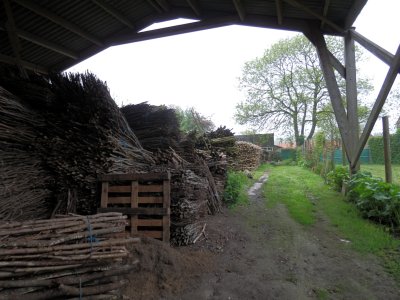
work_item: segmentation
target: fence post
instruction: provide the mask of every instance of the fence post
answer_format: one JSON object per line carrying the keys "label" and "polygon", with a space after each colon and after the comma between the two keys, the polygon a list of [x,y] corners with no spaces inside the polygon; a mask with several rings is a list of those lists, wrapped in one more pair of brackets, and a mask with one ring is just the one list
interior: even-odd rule
{"label": "fence post", "polygon": [[391,159],[390,138],[389,129],[389,125],[388,116],[384,116],[382,119],[383,131],[384,152],[385,168],[385,179],[387,183],[392,183],[392,176]]}

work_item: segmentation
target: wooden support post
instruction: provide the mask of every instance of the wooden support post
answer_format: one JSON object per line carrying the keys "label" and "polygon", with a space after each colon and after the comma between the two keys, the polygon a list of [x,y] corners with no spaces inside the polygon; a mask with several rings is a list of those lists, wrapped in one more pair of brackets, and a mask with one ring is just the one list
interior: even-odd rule
{"label": "wooden support post", "polygon": [[[347,116],[349,128],[349,142],[346,146],[348,150],[349,156],[351,161],[353,160],[357,151],[359,140],[359,127],[357,95],[356,65],[355,52],[355,46],[354,41],[350,33],[347,33],[344,38],[345,46],[345,57],[346,79],[346,89],[347,111]],[[350,173],[355,174],[360,168],[359,162],[355,166],[350,165]]]}
{"label": "wooden support post", "polygon": [[389,127],[389,123],[388,118],[389,117],[385,116],[382,118],[383,132],[384,151],[385,169],[385,179],[387,183],[392,183],[392,178],[391,157],[390,140]]}
{"label": "wooden support post", "polygon": [[[138,181],[132,181],[131,184],[131,189],[130,202],[131,208],[138,208]],[[131,221],[130,219],[131,225],[131,235],[133,236],[137,235],[138,231],[138,216],[136,215],[131,215]]]}
{"label": "wooden support post", "polygon": [[163,183],[163,208],[167,210],[167,215],[163,216],[162,224],[163,226],[163,238],[162,236],[163,241],[169,243],[170,239],[170,180],[164,180]]}
{"label": "wooden support post", "polygon": [[400,68],[400,45],[399,45],[391,65],[376,100],[361,136],[355,158],[355,160],[351,163],[355,165],[357,163],[363,149],[366,144],[370,134],[374,126],[384,104],[394,82]]}
{"label": "wooden support post", "polygon": [[346,112],[343,105],[343,101],[341,95],[334,72],[330,63],[330,58],[326,43],[323,34],[319,28],[311,27],[311,32],[306,37],[310,37],[312,42],[316,47],[320,62],[321,68],[323,72],[327,87],[338,126],[341,137],[346,149],[348,158],[352,160],[348,147],[350,143],[349,124]]}

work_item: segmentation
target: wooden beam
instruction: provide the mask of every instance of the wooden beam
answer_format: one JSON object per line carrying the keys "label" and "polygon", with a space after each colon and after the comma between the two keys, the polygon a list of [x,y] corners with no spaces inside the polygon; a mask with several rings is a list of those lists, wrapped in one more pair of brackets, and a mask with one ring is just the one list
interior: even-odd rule
{"label": "wooden beam", "polygon": [[225,16],[223,17],[190,23],[152,30],[150,30],[133,34],[129,34],[123,35],[118,38],[111,41],[110,46],[119,45],[136,42],[159,38],[181,34],[188,33],[231,25],[239,23],[236,15],[234,19],[232,16]]}
{"label": "wooden beam", "polygon": [[239,16],[241,21],[244,21],[246,16],[246,11],[243,3],[242,0],[233,0],[234,5],[237,12]]}
{"label": "wooden beam", "polygon": [[201,15],[201,9],[197,0],[186,0],[189,5],[196,15],[196,16],[200,17]]}
{"label": "wooden beam", "polygon": [[155,0],[162,9],[167,12],[170,11],[170,6],[167,0]]}
{"label": "wooden beam", "polygon": [[12,0],[22,6],[51,21],[70,31],[95,44],[99,46],[105,46],[98,38],[82,29],[81,27],[67,20],[48,10],[36,4],[32,1],[24,0]]}
{"label": "wooden beam", "polygon": [[[328,11],[330,3],[330,0],[325,0],[323,11],[323,15],[322,16],[326,18],[327,16]],[[324,25],[325,25],[325,21],[322,21],[321,24],[320,28],[323,29]]]}
{"label": "wooden beam", "polygon": [[351,29],[350,32],[352,38],[378,58],[388,65],[390,66],[392,63],[394,56],[393,54],[376,44],[371,41],[353,29]]}
{"label": "wooden beam", "polygon": [[[33,43],[53,51],[74,59],[78,59],[78,54],[64,47],[52,42],[46,40],[40,37],[26,31],[16,28],[16,32],[19,37]],[[0,26],[0,30],[6,31],[5,27]]]}
{"label": "wooden beam", "polygon": [[[331,64],[340,75],[344,78],[346,78],[346,72],[345,68],[341,62],[328,50],[328,54],[329,58]],[[303,34],[314,44],[315,48],[316,46],[314,43],[313,38],[308,31],[304,31]]]}
{"label": "wooden beam", "polygon": [[[358,145],[359,137],[359,122],[358,113],[357,90],[356,68],[355,47],[354,41],[348,31],[344,38],[345,45],[344,50],[346,73],[346,93],[347,111],[347,115],[349,126],[349,133],[350,137],[349,141],[349,145],[346,145],[346,148],[350,154],[349,156],[351,161],[354,161]],[[357,165],[353,168],[351,168],[351,173],[354,174],[359,170],[359,165]]]}
{"label": "wooden beam", "polygon": [[389,127],[389,123],[388,116],[384,116],[383,118],[382,116],[383,137],[384,149],[385,172],[385,181],[388,183],[392,183],[392,174],[391,157],[390,138]]}
{"label": "wooden beam", "polygon": [[363,7],[364,7],[368,0],[353,0],[353,3],[349,10],[347,12],[347,16],[343,27],[347,29],[353,25],[353,23],[361,11]]}
{"label": "wooden beam", "polygon": [[147,4],[148,2],[158,13],[162,13],[163,11],[159,5],[153,0],[147,0]]}
{"label": "wooden beam", "polygon": [[103,0],[92,0],[92,2],[99,6],[101,8],[106,12],[112,16],[117,20],[123,24],[127,26],[131,29],[134,29],[135,27],[133,23],[120,12],[111,5],[109,4]]}
{"label": "wooden beam", "polygon": [[28,75],[22,63],[21,54],[20,56],[21,46],[16,31],[16,27],[12,11],[11,5],[9,1],[10,0],[3,0],[5,10],[7,17],[6,27],[10,43],[12,47],[14,56],[15,56],[15,63],[18,68],[19,68],[21,76],[28,79]]}
{"label": "wooden beam", "polygon": [[373,128],[380,113],[394,82],[398,73],[400,66],[400,44],[395,55],[392,63],[386,76],[382,86],[379,92],[376,100],[366,124],[361,136],[358,149],[356,153],[356,160],[351,164],[355,166],[358,161],[360,155],[367,142]]}
{"label": "wooden beam", "polygon": [[313,43],[316,47],[320,62],[321,66],[327,86],[328,91],[340,133],[346,149],[348,148],[350,136],[349,135],[349,124],[347,118],[346,112],[344,108],[342,99],[341,95],[330,61],[329,54],[324,37],[321,31],[318,27],[311,27],[311,36],[313,40]]}
{"label": "wooden beam", "polygon": [[[48,70],[46,67],[35,64],[24,60],[20,60],[20,63],[25,69],[44,74],[48,74],[49,71]],[[12,65],[16,65],[17,63],[16,58],[2,54],[0,54],[0,62],[6,63]]]}
{"label": "wooden beam", "polygon": [[300,3],[296,0],[282,0],[293,6],[303,10],[304,11],[318,19],[324,22],[339,33],[343,34],[344,33],[344,29],[334,23],[327,18],[323,16],[304,5]]}
{"label": "wooden beam", "polygon": [[168,12],[170,9],[169,3],[165,0],[147,0],[148,3],[159,13]]}
{"label": "wooden beam", "polygon": [[275,0],[276,8],[277,17],[278,21],[278,24],[281,25],[283,24],[283,5],[282,0]]}

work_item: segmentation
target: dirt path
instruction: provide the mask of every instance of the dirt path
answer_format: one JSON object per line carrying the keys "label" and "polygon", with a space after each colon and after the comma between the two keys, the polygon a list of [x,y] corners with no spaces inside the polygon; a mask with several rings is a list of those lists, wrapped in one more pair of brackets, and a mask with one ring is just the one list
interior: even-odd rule
{"label": "dirt path", "polygon": [[249,190],[251,204],[234,212],[226,210],[223,215],[210,218],[208,226],[208,240],[196,247],[206,247],[215,253],[213,271],[198,275],[189,282],[186,291],[171,298],[180,299],[400,299],[400,288],[385,272],[374,257],[365,257],[349,249],[347,243],[340,238],[326,220],[321,216],[316,224],[310,228],[306,228],[291,219],[283,204],[267,210],[259,188],[263,184],[259,183]]}

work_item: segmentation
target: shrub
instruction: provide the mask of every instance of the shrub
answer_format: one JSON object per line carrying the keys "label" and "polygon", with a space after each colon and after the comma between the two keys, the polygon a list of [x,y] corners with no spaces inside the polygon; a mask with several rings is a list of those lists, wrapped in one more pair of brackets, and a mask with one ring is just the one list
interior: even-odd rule
{"label": "shrub", "polygon": [[400,226],[400,187],[396,185],[383,182],[382,179],[373,177],[370,172],[361,172],[351,177],[349,181],[349,200],[355,203],[356,206],[360,211],[363,217],[376,221],[382,224],[386,224],[395,227]]}
{"label": "shrub", "polygon": [[240,203],[247,203],[247,194],[246,189],[250,182],[250,179],[242,172],[229,171],[228,173],[226,185],[224,192],[224,201],[230,206]]}
{"label": "shrub", "polygon": [[341,191],[343,184],[345,183],[350,179],[349,174],[348,167],[340,166],[336,166],[334,170],[330,171],[327,175],[326,180],[327,178],[327,183],[333,187],[335,191]]}

